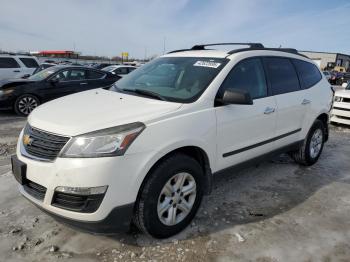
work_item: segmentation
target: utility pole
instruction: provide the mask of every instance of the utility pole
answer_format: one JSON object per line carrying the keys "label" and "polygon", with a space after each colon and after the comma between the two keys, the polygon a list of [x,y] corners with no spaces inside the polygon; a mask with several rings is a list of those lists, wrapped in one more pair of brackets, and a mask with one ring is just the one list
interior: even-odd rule
{"label": "utility pole", "polygon": [[166,46],[166,38],[164,35],[163,42],[163,56],[165,54]]}

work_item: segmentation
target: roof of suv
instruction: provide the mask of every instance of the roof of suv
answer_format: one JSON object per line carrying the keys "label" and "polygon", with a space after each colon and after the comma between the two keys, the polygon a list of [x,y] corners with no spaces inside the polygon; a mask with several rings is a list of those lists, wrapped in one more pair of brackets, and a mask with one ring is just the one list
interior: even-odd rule
{"label": "roof of suv", "polygon": [[[189,49],[185,49],[172,51],[164,56],[181,57],[206,57],[225,58],[231,55],[243,52],[250,52],[255,51],[259,53],[264,52],[264,54],[277,54],[291,57],[308,58],[304,55],[299,53],[296,49],[288,48],[268,48],[259,43],[219,43],[215,44],[196,45]],[[206,49],[206,47],[211,46],[222,46],[227,45],[245,46],[249,46],[246,48],[240,48],[234,49],[230,51],[217,50],[213,49]]]}

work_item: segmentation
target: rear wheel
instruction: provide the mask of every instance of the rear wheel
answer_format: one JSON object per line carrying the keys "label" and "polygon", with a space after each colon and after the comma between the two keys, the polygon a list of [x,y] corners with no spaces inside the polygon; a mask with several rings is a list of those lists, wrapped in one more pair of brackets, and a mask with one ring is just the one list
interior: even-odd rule
{"label": "rear wheel", "polygon": [[142,191],[136,204],[135,211],[134,221],[136,225],[140,230],[157,238],[164,238],[169,237],[181,231],[188,225],[195,215],[200,205],[203,195],[202,190],[203,172],[201,167],[196,160],[186,155],[180,154],[176,154],[161,162],[150,174],[144,185]]}
{"label": "rear wheel", "polygon": [[312,165],[316,163],[322,152],[325,140],[325,127],[322,121],[316,120],[310,130],[307,136],[300,147],[297,151],[291,153],[292,158],[298,163],[304,165],[308,166]]}
{"label": "rear wheel", "polygon": [[19,96],[15,102],[14,109],[15,111],[18,115],[27,116],[38,106],[40,105],[39,99],[36,97],[32,95],[27,94],[25,95]]}

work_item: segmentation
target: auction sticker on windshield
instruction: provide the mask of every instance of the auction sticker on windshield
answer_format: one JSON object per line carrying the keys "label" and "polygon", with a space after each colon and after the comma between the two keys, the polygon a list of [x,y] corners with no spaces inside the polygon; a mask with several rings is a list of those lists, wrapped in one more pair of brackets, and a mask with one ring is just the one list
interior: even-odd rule
{"label": "auction sticker on windshield", "polygon": [[220,63],[209,61],[198,61],[193,65],[195,66],[208,67],[213,68],[217,68],[222,64]]}

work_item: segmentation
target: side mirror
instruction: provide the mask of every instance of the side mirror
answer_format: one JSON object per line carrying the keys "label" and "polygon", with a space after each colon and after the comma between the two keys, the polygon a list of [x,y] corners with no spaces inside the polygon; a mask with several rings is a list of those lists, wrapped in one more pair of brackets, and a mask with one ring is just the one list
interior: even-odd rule
{"label": "side mirror", "polygon": [[234,104],[243,105],[251,105],[253,104],[253,100],[251,98],[250,93],[244,90],[236,89],[227,89],[224,93],[222,98],[221,99],[217,99],[218,101],[219,102],[224,105]]}
{"label": "side mirror", "polygon": [[28,74],[26,74],[22,76],[22,79],[26,79],[30,77],[32,75]]}

